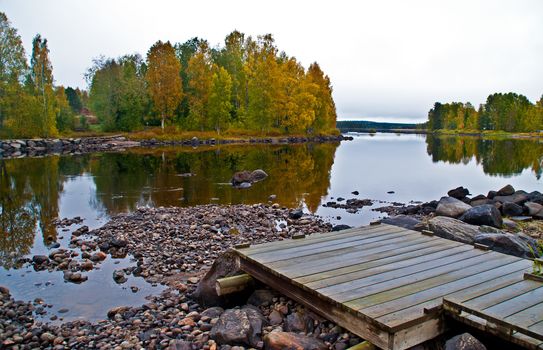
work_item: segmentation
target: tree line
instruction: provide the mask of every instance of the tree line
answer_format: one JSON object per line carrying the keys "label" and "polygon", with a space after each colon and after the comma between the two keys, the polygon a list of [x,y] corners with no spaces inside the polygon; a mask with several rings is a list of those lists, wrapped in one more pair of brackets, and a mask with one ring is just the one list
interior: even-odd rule
{"label": "tree line", "polygon": [[211,48],[206,40],[194,38],[184,43],[156,42],[149,50],[144,60],[138,53],[117,58],[97,57],[85,74],[89,89],[85,91],[55,84],[47,40],[39,35],[34,36],[31,57],[28,63],[21,38],[4,13],[0,12],[0,137],[54,137],[63,132],[84,127],[87,119],[79,115],[88,109],[97,116],[102,131],[136,131],[148,126],[172,126],[166,131],[185,130],[214,131],[220,133],[228,129],[286,133],[327,133],[335,131],[336,112],[330,79],[315,62],[306,69],[295,59],[278,50],[271,35],[259,36],[255,39],[237,31],[230,33],[222,46]]}
{"label": "tree line", "polygon": [[12,27],[8,19],[4,13],[0,12],[0,137],[32,137],[36,136],[51,137],[57,136],[60,131],[64,131],[73,127],[73,118],[77,110],[69,98],[70,94],[79,96],[83,95],[81,91],[54,85],[53,68],[49,59],[48,41],[38,34],[33,38],[30,62],[27,61],[26,54],[16,29]]}
{"label": "tree line", "polygon": [[211,48],[206,40],[194,38],[183,43],[157,42],[150,48],[145,59],[138,55],[127,55],[116,59],[103,57],[96,60],[86,75],[89,85],[89,104],[92,111],[96,113],[105,130],[136,130],[145,125],[171,125],[184,130],[215,131],[219,133],[230,128],[263,132],[278,131],[284,133],[326,133],[335,129],[336,113],[330,80],[316,63],[311,64],[307,70],[295,59],[278,50],[271,35],[258,36],[256,40],[235,30],[227,36],[222,47]]}
{"label": "tree line", "polygon": [[535,104],[529,101],[525,96],[511,92],[509,93],[496,93],[489,95],[485,103],[480,105],[477,110],[471,103],[454,102],[444,104],[436,102],[428,114],[427,128],[431,130],[491,130],[511,132],[530,132],[539,130],[543,130],[543,96]]}

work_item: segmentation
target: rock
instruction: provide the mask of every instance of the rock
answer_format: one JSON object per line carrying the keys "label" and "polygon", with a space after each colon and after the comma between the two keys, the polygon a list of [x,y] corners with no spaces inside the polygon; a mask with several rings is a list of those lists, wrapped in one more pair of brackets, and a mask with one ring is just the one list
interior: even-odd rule
{"label": "rock", "polygon": [[440,200],[438,205],[436,209],[436,215],[440,216],[444,216],[456,218],[460,216],[464,213],[471,208],[471,206],[455,198],[451,197],[442,197]]}
{"label": "rock", "polygon": [[220,316],[224,311],[224,309],[220,307],[211,307],[201,312],[201,317],[207,317],[211,318],[211,319],[220,317]]}
{"label": "rock", "polygon": [[296,311],[287,316],[285,322],[285,331],[300,333],[299,332],[307,333],[313,331],[313,320],[304,313],[299,311]]}
{"label": "rock", "polygon": [[170,344],[167,349],[170,350],[192,350],[192,346],[191,343],[183,340],[175,339]]}
{"label": "rock", "polygon": [[352,228],[351,226],[343,224],[341,224],[333,226],[332,231],[340,231]]}
{"label": "rock", "polygon": [[243,273],[240,269],[239,260],[236,253],[231,250],[229,250],[219,256],[206,274],[200,281],[196,290],[192,295],[202,306],[216,306],[223,305],[228,300],[227,296],[218,296],[215,288],[217,279],[234,276]]}
{"label": "rock", "polygon": [[323,350],[328,349],[325,343],[318,339],[310,336],[302,335],[296,333],[286,332],[271,332],[264,337],[264,350],[285,350],[289,349],[304,350]]}
{"label": "rock", "polygon": [[523,207],[517,204],[510,202],[504,202],[501,208],[503,215],[508,216],[519,216],[523,214]]}
{"label": "rock", "polygon": [[386,218],[381,220],[382,223],[401,227],[412,230],[416,230],[419,228],[421,221],[415,218],[415,217],[404,215],[396,215],[398,216],[394,216]]}
{"label": "rock", "polygon": [[283,321],[283,316],[277,310],[273,310],[268,316],[270,325],[274,326],[277,325],[281,324]]}
{"label": "rock", "polygon": [[268,305],[272,303],[273,299],[277,294],[271,290],[267,289],[259,289],[254,291],[248,299],[247,304],[253,305],[258,307],[258,306],[267,304]]}
{"label": "rock", "polygon": [[529,215],[534,216],[538,214],[543,208],[543,205],[533,202],[528,202],[524,203],[524,207],[525,207]]}
{"label": "rock", "polygon": [[473,244],[475,238],[480,232],[478,226],[465,223],[465,222],[453,218],[442,216],[436,216],[428,221],[429,230],[433,232],[437,236],[444,238],[469,244]]}
{"label": "rock", "polygon": [[100,261],[106,260],[107,254],[101,251],[100,251],[91,255],[90,260],[95,262]]}
{"label": "rock", "polygon": [[491,199],[495,198],[496,195],[497,197],[497,191],[489,191],[487,195],[487,198]]}
{"label": "rock", "polygon": [[515,189],[509,184],[497,191],[497,196],[509,196],[514,194],[515,193]]}
{"label": "rock", "polygon": [[110,245],[116,248],[122,248],[127,246],[128,245],[128,241],[126,240],[127,239],[114,237],[110,242]]}
{"label": "rock", "polygon": [[469,333],[463,333],[465,334],[458,335],[446,341],[445,345],[444,350],[486,350],[486,347],[478,340]]}
{"label": "rock", "polygon": [[350,192],[354,195],[359,195],[359,191],[355,191],[357,190]]}
{"label": "rock", "polygon": [[69,271],[64,271],[64,280],[68,282],[77,283],[81,283],[87,280],[89,278],[86,276],[84,276],[80,273],[76,273]]}
{"label": "rock", "polygon": [[519,229],[519,225],[514,221],[508,218],[504,218],[503,221],[503,227],[507,228],[511,230],[515,230],[515,231]]}
{"label": "rock", "polygon": [[473,225],[485,225],[492,226],[497,228],[501,228],[503,223],[502,217],[498,209],[494,205],[486,204],[470,208],[468,211],[467,211],[459,218],[460,220]]}
{"label": "rock", "polygon": [[300,219],[303,215],[303,210],[301,209],[294,209],[289,212],[289,218],[295,220]]}
{"label": "rock", "polygon": [[107,314],[108,318],[112,318],[117,314],[121,314],[121,315],[130,309],[130,307],[126,306],[117,306],[119,307],[115,307],[108,310]]}
{"label": "rock", "polygon": [[84,225],[72,232],[72,235],[75,236],[79,236],[85,234],[89,232],[89,230],[88,226]]}
{"label": "rock", "polygon": [[244,182],[240,183],[240,184],[236,186],[236,188],[241,189],[246,189],[252,187],[251,183],[247,182]]}
{"label": "rock", "polygon": [[463,187],[458,187],[456,188],[451,190],[447,192],[448,196],[458,199],[461,199],[469,195],[469,190]]}
{"label": "rock", "polygon": [[264,171],[261,169],[255,169],[251,174],[251,182],[256,182],[261,181],[268,177],[268,174]]}
{"label": "rock", "polygon": [[127,279],[123,270],[114,270],[113,273],[113,279],[116,283],[121,284],[126,282],[127,280]]}
{"label": "rock", "polygon": [[506,196],[497,196],[492,199],[496,202],[505,203],[506,203],[510,202],[515,204],[522,205],[529,200],[529,197],[527,193],[523,191],[518,191],[514,193],[514,194]]}
{"label": "rock", "polygon": [[223,312],[211,330],[210,335],[211,338],[220,344],[243,344],[251,346],[256,346],[259,341],[261,341],[262,327],[266,324],[266,320],[257,309],[246,307],[242,309],[228,309]]}
{"label": "rock", "polygon": [[40,265],[44,263],[48,263],[49,262],[49,258],[47,256],[43,255],[34,255],[32,258],[32,260],[33,264],[38,265]]}
{"label": "rock", "polygon": [[476,197],[471,199],[469,203],[472,207],[488,204],[493,204],[494,202],[494,201],[483,196],[481,196],[485,198],[478,198]]}
{"label": "rock", "polygon": [[507,233],[482,233],[475,236],[475,243],[479,243],[487,246],[491,249],[495,251],[524,258],[533,258],[531,251],[536,247],[536,241],[528,237],[524,236],[522,238],[518,235]]}
{"label": "rock", "polygon": [[248,171],[242,171],[240,172],[236,172],[231,179],[231,181],[232,185],[237,186],[241,184],[242,183],[251,183],[252,173]]}

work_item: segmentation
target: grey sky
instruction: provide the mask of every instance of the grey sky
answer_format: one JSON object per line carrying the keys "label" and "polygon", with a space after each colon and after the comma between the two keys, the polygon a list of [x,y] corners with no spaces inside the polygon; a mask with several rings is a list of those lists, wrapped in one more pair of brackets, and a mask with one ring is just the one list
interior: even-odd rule
{"label": "grey sky", "polygon": [[483,102],[490,93],[511,91],[524,94],[533,102],[543,94],[543,0],[469,0],[303,1],[295,0],[266,2],[229,0],[216,1],[56,0],[0,0],[0,8],[18,30],[29,54],[32,37],[38,32],[48,39],[56,84],[86,87],[83,77],[93,58],[101,54],[112,57],[137,52],[145,56],[148,49],[157,39],[181,42],[195,36],[208,39],[213,46],[221,43],[226,35],[236,28],[249,35],[273,33],[279,48],[300,60],[306,67],[315,60],[332,79],[339,119],[422,121],[435,101],[470,101],[476,105]]}

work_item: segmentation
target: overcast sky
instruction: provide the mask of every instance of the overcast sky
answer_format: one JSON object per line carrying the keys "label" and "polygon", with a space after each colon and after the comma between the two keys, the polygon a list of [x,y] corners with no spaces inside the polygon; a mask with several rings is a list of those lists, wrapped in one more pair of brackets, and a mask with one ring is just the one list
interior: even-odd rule
{"label": "overcast sky", "polygon": [[234,28],[249,35],[272,33],[279,49],[296,58],[306,67],[316,60],[332,80],[339,119],[361,119],[395,121],[423,121],[435,101],[469,101],[476,105],[483,102],[489,93],[514,91],[525,95],[533,102],[543,94],[543,0],[452,0],[322,1],[278,0],[265,2],[250,0],[207,1],[67,0],[0,0],[0,11],[4,11],[23,39],[26,50],[30,53],[32,37],[38,32],[48,39],[56,83],[68,86],[87,87],[82,75],[96,56],[102,55],[113,57],[136,52],[145,55],[149,47],[157,40],[183,42],[194,36],[208,39],[213,47],[221,42]]}

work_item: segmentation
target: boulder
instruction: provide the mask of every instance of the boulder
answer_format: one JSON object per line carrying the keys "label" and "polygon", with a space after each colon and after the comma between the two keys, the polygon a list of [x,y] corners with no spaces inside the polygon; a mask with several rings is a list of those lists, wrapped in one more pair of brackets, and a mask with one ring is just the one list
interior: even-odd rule
{"label": "boulder", "polygon": [[468,210],[459,218],[460,220],[473,225],[483,225],[492,226],[497,228],[501,228],[503,223],[502,217],[498,209],[494,206],[489,204],[485,204],[471,208]]}
{"label": "boulder", "polygon": [[123,270],[114,270],[113,273],[113,280],[118,284],[126,283],[127,279]]}
{"label": "boulder", "polygon": [[176,339],[169,344],[169,345],[167,349],[170,350],[192,350],[192,345],[190,342],[182,340]]}
{"label": "boulder", "polygon": [[210,333],[211,338],[220,344],[242,344],[256,347],[259,341],[261,341],[262,327],[267,325],[267,321],[256,308],[249,307],[245,307],[241,309],[229,309],[224,311],[219,318],[219,319],[213,326]]}
{"label": "boulder", "polygon": [[479,227],[475,225],[468,224],[462,221],[453,218],[442,216],[436,216],[428,221],[429,230],[433,232],[437,236],[444,238],[469,244],[471,244],[475,241],[475,237],[480,234]]}
{"label": "boulder", "polygon": [[458,187],[456,188],[451,190],[447,192],[448,196],[458,199],[461,199],[469,195],[469,190],[463,187]]}
{"label": "boulder", "polygon": [[301,209],[293,209],[295,210],[291,210],[288,215],[290,219],[294,219],[295,220],[300,219],[303,215],[303,210]]}
{"label": "boulder", "polygon": [[533,202],[528,202],[524,203],[524,207],[525,207],[529,215],[533,216],[537,214],[543,209],[543,205]]}
{"label": "boulder", "polygon": [[465,334],[458,335],[446,341],[444,348],[444,350],[486,350],[486,347],[478,340],[469,333],[463,333]]}
{"label": "boulder", "polygon": [[236,186],[242,183],[250,183],[251,181],[251,179],[252,173],[248,171],[235,172],[231,180],[232,185]]}
{"label": "boulder", "polygon": [[339,224],[332,227],[332,230],[333,232],[345,230],[352,228],[351,226],[343,224]]}
{"label": "boulder", "polygon": [[456,218],[460,216],[464,213],[471,208],[471,206],[455,198],[451,197],[442,197],[439,202],[436,209],[436,215],[440,216],[444,216]]}
{"label": "boulder", "polygon": [[528,201],[529,197],[527,193],[523,191],[518,191],[514,193],[515,194],[504,196],[497,196],[492,199],[496,202],[505,203],[511,202],[516,204],[521,205]]}
{"label": "boulder", "polygon": [[268,174],[264,171],[261,169],[255,169],[251,174],[251,182],[256,182],[261,181],[268,177]]}
{"label": "boulder", "polygon": [[489,191],[487,195],[487,196],[489,199],[493,199],[496,195],[497,197],[497,191]]}
{"label": "boulder", "polygon": [[524,258],[532,258],[533,256],[532,251],[536,245],[536,241],[526,236],[521,236],[516,234],[504,233],[481,233],[475,237],[475,243],[479,243],[488,246],[492,250],[506,254],[512,255]]}
{"label": "boulder", "polygon": [[220,307],[211,307],[200,313],[201,317],[210,317],[211,319],[219,317],[224,311],[224,309]]}
{"label": "boulder", "polygon": [[299,333],[299,332],[308,333],[313,331],[313,326],[314,320],[305,313],[306,312],[297,311],[288,315],[286,318],[284,327],[286,331],[294,332]]}
{"label": "boulder", "polygon": [[503,215],[508,216],[519,216],[523,214],[523,207],[519,205],[512,202],[504,202],[501,208]]}
{"label": "boulder", "polygon": [[306,350],[324,350],[329,348],[325,343],[318,339],[313,337],[308,336],[295,333],[287,332],[281,332],[275,331],[268,334],[264,337],[264,350],[283,350],[287,349]]}
{"label": "boulder", "polygon": [[234,276],[243,273],[240,269],[239,259],[233,250],[228,250],[217,258],[207,273],[200,281],[195,292],[192,295],[200,304],[206,307],[225,305],[228,300],[228,296],[218,296],[216,290],[216,281],[221,278]]}
{"label": "boulder", "polygon": [[38,265],[40,265],[44,263],[48,263],[49,262],[49,258],[47,256],[43,255],[34,255],[32,258],[32,260],[33,264]]}
{"label": "boulder", "polygon": [[515,190],[512,185],[508,184],[496,192],[497,196],[506,196],[513,195],[515,192]]}
{"label": "boulder", "polygon": [[420,227],[421,221],[419,220],[414,217],[405,215],[396,215],[398,216],[394,216],[383,219],[380,221],[383,223],[400,227],[412,230],[418,230]]}

